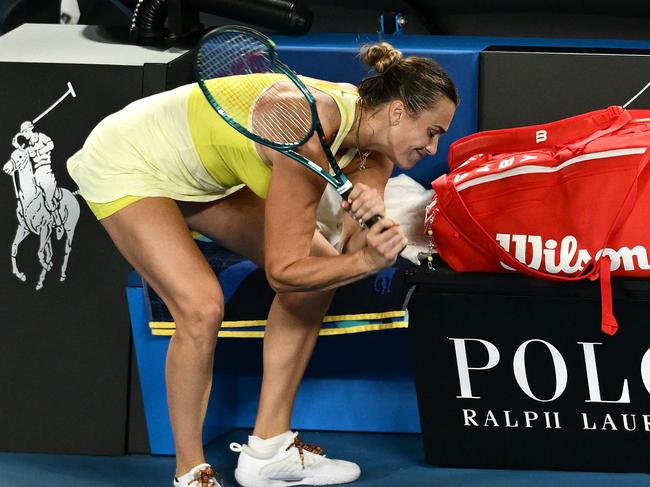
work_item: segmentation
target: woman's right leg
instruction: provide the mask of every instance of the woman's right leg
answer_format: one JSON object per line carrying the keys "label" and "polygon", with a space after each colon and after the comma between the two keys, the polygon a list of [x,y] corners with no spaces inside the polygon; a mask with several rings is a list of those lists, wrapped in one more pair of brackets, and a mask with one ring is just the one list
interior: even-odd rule
{"label": "woman's right leg", "polygon": [[176,203],[168,198],[143,198],[101,221],[120,252],[158,294],[168,307],[176,323],[176,330],[170,342],[166,365],[167,398],[176,451],[177,475],[182,475],[198,464],[205,463],[202,442],[202,431],[212,379],[212,372],[217,333],[223,317],[223,293],[214,273],[191,237],[188,227]]}

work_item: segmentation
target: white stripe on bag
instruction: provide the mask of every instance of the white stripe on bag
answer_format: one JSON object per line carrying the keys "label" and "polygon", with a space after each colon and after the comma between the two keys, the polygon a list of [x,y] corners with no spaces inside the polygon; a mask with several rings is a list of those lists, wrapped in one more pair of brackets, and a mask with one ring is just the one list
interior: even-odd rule
{"label": "white stripe on bag", "polygon": [[591,160],[626,156],[636,154],[644,154],[646,150],[645,146],[640,148],[619,149],[588,154],[583,155],[572,158],[557,166],[550,167],[529,165],[512,169],[504,172],[481,177],[468,181],[457,186],[459,192],[474,186],[499,180],[521,175],[543,173],[551,173],[560,171],[569,166],[574,164]]}

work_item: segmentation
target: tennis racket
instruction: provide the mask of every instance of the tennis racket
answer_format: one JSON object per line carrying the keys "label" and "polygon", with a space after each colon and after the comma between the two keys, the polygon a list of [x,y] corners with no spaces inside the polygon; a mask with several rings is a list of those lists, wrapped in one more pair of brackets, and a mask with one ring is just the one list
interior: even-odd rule
{"label": "tennis racket", "polygon": [[[194,60],[195,75],[199,85],[208,102],[228,124],[249,139],[278,151],[301,164],[324,179],[335,188],[342,198],[347,200],[353,185],[341,170],[327,142],[318,116],[315,97],[294,72],[279,59],[273,41],[264,35],[250,28],[239,26],[223,26],[210,31],[199,41]],[[331,169],[330,173],[295,150],[309,139],[316,132]],[[237,82],[226,86],[214,84],[211,80],[228,76],[240,76]],[[382,217],[377,214],[363,223],[368,229]],[[251,104],[250,92],[261,94]]]}

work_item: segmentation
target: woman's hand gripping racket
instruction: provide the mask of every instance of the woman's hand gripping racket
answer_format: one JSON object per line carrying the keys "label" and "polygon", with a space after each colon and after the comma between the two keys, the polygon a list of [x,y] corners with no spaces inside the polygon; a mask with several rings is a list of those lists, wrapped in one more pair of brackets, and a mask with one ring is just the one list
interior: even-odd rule
{"label": "woman's hand gripping racket", "polygon": [[[209,103],[227,123],[249,139],[278,151],[303,165],[320,176],[335,188],[342,198],[347,199],[352,189],[352,184],[339,167],[326,140],[317,112],[315,98],[293,71],[279,60],[273,42],[266,36],[252,29],[239,26],[223,26],[215,29],[206,34],[198,44],[194,61],[195,74],[199,85]],[[309,139],[316,132],[333,174],[294,150]],[[242,76],[231,90],[221,86],[217,89],[213,79],[228,76]],[[381,215],[376,215],[363,223],[369,228],[380,219]],[[262,89],[262,94],[251,104],[249,92],[259,93]]]}

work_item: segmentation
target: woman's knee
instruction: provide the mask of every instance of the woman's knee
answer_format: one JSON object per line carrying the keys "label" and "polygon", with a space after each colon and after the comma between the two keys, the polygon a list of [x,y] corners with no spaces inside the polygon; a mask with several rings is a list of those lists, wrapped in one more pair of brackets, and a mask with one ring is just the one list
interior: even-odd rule
{"label": "woman's knee", "polygon": [[293,314],[308,317],[312,317],[319,320],[326,312],[329,307],[335,292],[333,291],[309,292],[299,292],[278,294],[278,300],[283,308]]}
{"label": "woman's knee", "polygon": [[172,314],[176,324],[176,334],[179,339],[186,339],[199,343],[214,344],[223,319],[224,309],[222,300],[214,298],[205,298],[203,299],[194,299],[184,302],[173,311]]}

